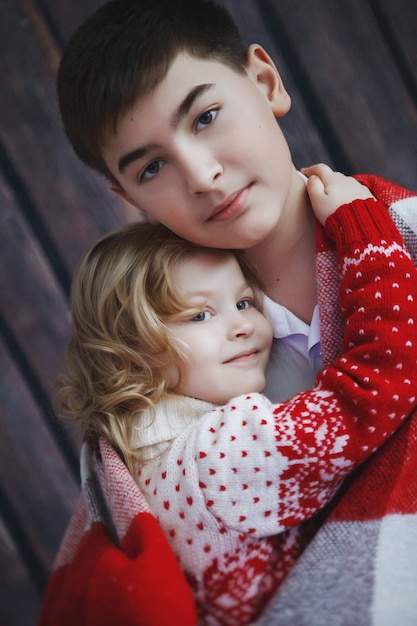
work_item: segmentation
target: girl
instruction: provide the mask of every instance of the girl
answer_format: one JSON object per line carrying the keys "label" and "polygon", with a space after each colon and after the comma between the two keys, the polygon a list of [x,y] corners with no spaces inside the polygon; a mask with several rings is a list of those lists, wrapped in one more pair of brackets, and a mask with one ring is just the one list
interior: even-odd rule
{"label": "girl", "polygon": [[384,442],[417,403],[412,393],[417,367],[412,348],[417,339],[413,302],[417,295],[417,273],[391,220],[366,188],[353,179],[326,170],[321,181],[316,175],[309,179],[309,191],[316,214],[337,246],[342,283],[340,296],[346,322],[344,354],[318,376],[314,388],[275,406],[260,394],[265,384],[264,373],[272,338],[271,329],[260,309],[260,282],[238,253],[202,248],[182,240],[161,227],[144,224],[130,225],[106,237],[82,258],[74,276],[72,296],[73,326],[67,353],[67,373],[58,395],[64,410],[88,431],[104,434],[118,450],[157,517],[193,589],[202,624],[248,624],[258,616],[302,550],[312,517],[329,501],[345,477]]}

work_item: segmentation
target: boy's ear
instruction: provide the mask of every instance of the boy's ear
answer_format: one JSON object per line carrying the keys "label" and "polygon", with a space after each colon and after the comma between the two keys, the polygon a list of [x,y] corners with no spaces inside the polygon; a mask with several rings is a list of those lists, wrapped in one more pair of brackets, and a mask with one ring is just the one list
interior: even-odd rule
{"label": "boy's ear", "polygon": [[148,217],[146,213],[134,202],[130,196],[121,186],[114,182],[108,179],[107,183],[110,190],[120,196],[123,200],[137,208],[149,222],[156,225],[159,222]]}
{"label": "boy's ear", "polygon": [[247,55],[246,70],[248,75],[266,96],[276,117],[280,117],[284,115],[289,111],[291,104],[291,99],[283,84],[282,80],[273,60],[268,54],[263,47],[258,44],[253,44],[248,47]]}
{"label": "boy's ear", "polygon": [[118,195],[124,200],[130,204],[134,205],[134,204],[128,193],[118,184],[117,183],[112,181],[113,180],[107,180],[107,184],[110,190]]}

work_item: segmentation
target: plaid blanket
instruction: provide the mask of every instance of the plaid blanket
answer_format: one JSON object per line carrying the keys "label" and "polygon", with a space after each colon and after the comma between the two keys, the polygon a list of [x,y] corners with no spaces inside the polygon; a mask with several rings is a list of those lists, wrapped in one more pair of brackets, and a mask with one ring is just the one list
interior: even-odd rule
{"label": "plaid blanket", "polygon": [[194,626],[197,621],[193,597],[176,559],[157,522],[127,469],[107,440],[100,439],[98,449],[84,442],[81,453],[82,493],[58,554],[45,596],[37,626],[156,626],[161,625]]}
{"label": "plaid blanket", "polygon": [[[417,416],[413,414],[391,438],[345,485],[323,517],[321,526],[259,621],[258,626],[416,626],[417,620]],[[111,446],[102,438],[97,449],[85,442],[81,459],[82,493],[58,555],[43,603],[37,626],[157,626],[166,624],[184,626],[197,623],[193,599],[183,574],[155,518],[127,470]],[[317,265],[322,331],[323,360],[325,365],[340,353],[343,325],[339,309],[337,259],[331,243],[318,228]],[[417,263],[417,196],[377,177],[360,175],[359,179],[385,204],[401,232],[413,258]]]}
{"label": "plaid blanket", "polygon": [[[417,416],[415,412],[392,437],[348,482],[332,504],[332,510],[282,586],[260,621],[259,626],[328,626],[417,626]],[[343,323],[338,304],[338,275],[335,250],[319,228],[317,248],[317,264],[323,361],[325,366],[340,353],[343,330]],[[390,215],[402,234],[413,260],[417,264],[417,196],[375,176],[357,176],[388,208]]]}

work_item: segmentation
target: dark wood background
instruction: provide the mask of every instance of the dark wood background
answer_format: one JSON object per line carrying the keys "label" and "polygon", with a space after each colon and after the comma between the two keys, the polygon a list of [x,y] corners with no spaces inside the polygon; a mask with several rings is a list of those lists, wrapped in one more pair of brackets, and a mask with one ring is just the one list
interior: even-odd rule
{"label": "dark wood background", "polygon": [[[101,0],[0,0],[0,331],[0,626],[34,625],[51,566],[79,491],[78,464],[79,435],[64,428],[54,415],[52,404],[54,379],[67,337],[69,320],[68,295],[71,273],[80,254],[96,239],[119,224],[139,218],[137,212],[109,193],[103,180],[79,163],[64,137],[55,100],[55,75],[63,47],[78,24],[101,4]],[[223,0],[235,16],[247,43],[258,41],[266,47],[275,60],[293,100],[292,111],[281,121],[298,167],[322,160],[347,173],[360,172],[376,173],[417,192],[417,0],[244,0]]]}

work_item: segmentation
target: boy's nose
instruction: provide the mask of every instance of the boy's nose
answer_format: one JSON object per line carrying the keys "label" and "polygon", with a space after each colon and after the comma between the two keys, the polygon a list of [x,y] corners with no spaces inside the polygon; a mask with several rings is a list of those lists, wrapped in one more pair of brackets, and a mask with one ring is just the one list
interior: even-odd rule
{"label": "boy's nose", "polygon": [[199,152],[190,152],[187,156],[183,158],[183,163],[184,173],[188,191],[192,195],[206,193],[212,190],[216,180],[222,173],[222,167],[218,160],[214,158],[214,156],[203,151]]}

